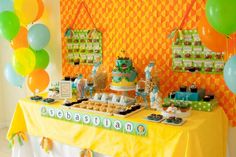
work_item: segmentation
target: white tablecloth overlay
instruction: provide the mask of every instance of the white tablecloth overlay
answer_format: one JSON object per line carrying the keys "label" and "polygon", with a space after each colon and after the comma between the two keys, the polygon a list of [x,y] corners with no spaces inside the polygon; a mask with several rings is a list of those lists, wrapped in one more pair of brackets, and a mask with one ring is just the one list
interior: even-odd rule
{"label": "white tablecloth overlay", "polygon": [[[12,157],[80,157],[80,155],[81,149],[76,147],[60,143],[56,141],[53,141],[53,150],[49,153],[47,153],[41,148],[40,143],[42,138],[40,137],[28,136],[29,140],[28,142],[23,142],[25,143],[21,146],[16,139],[15,142],[14,146],[12,150]],[[110,157],[108,156],[97,153],[94,153],[94,157]]]}

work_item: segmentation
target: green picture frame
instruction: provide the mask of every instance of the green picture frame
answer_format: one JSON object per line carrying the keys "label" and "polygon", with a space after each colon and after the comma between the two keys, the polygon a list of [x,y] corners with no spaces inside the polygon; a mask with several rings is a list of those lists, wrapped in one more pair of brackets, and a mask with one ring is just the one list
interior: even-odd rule
{"label": "green picture frame", "polygon": [[102,61],[102,32],[96,29],[92,29],[94,30],[72,30],[70,34],[66,38],[67,56],[67,60],[70,64],[77,65],[83,64],[92,65],[99,60],[100,61]]}
{"label": "green picture frame", "polygon": [[177,38],[172,44],[172,67],[173,71],[178,72],[196,72],[208,74],[223,74],[224,64],[225,66],[224,57],[224,52],[214,52],[209,49],[202,44],[200,38],[199,38],[197,30],[184,30],[180,31]]}

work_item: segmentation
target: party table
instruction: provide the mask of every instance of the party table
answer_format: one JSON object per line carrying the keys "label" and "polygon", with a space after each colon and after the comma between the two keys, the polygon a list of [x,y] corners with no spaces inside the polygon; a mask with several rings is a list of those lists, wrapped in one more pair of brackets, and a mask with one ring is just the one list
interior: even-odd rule
{"label": "party table", "polygon": [[[129,117],[125,118],[110,116],[104,116],[108,118],[116,119],[122,121],[127,121],[145,125],[147,131],[145,135],[138,135],[125,133],[121,131],[116,131],[112,129],[105,129],[103,128],[70,121],[57,119],[42,115],[42,108],[47,107],[64,111],[69,110],[62,106],[60,101],[56,103],[48,105],[41,102],[36,102],[32,101],[28,98],[25,98],[18,101],[12,122],[7,135],[8,140],[11,140],[14,135],[18,133],[24,133],[36,137],[46,137],[58,142],[68,145],[80,148],[87,148],[99,153],[117,157],[172,157],[222,157],[226,156],[227,131],[228,125],[227,117],[221,107],[217,107],[211,112],[192,111],[192,114],[182,126],[174,126],[146,121],[144,118],[151,113],[157,113],[156,111],[148,110],[143,110]],[[78,111],[72,111],[76,113]]]}

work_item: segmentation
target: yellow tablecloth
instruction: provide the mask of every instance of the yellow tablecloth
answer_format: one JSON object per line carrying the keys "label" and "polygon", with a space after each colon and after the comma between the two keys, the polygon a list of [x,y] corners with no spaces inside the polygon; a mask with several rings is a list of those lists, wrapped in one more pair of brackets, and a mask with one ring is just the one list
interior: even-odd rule
{"label": "yellow tablecloth", "polygon": [[[187,157],[224,157],[226,153],[227,131],[228,125],[228,121],[224,112],[221,107],[217,107],[213,112],[206,112],[192,111],[192,115],[188,118],[186,123],[182,126],[173,126],[157,123],[149,122],[143,119],[146,116],[154,112],[149,110],[144,110],[134,115],[127,118],[130,121],[146,124],[148,128],[148,137],[136,136],[127,134],[95,127],[78,124],[42,117],[40,111],[40,107],[44,104],[40,103],[36,103],[26,98],[25,99],[21,99],[17,105],[16,109],[8,135],[9,140],[15,132],[25,131],[30,135],[43,137],[44,136],[61,142],[67,144],[77,146],[81,148],[88,148],[97,152],[117,157]],[[60,103],[56,103],[49,106],[60,107]]]}

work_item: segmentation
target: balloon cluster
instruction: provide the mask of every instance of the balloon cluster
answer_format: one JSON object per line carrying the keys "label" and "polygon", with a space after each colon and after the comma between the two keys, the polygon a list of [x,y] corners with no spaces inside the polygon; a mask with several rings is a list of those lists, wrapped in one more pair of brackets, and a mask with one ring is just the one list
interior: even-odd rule
{"label": "balloon cluster", "polygon": [[[199,35],[203,44],[210,49],[215,52],[229,52],[236,49],[236,44],[231,45],[231,47],[229,47],[229,43],[236,43],[236,40],[233,33],[236,33],[236,14],[235,10],[236,6],[236,0],[207,0],[205,10],[205,12],[203,12],[200,20],[197,27]],[[224,68],[224,79],[227,86],[232,92],[236,94],[236,56],[234,56],[228,60]]]}
{"label": "balloon cluster", "polygon": [[[43,49],[48,43],[50,39],[50,33],[47,27],[43,24],[38,23],[34,24],[43,15],[44,7],[42,0],[0,0],[0,35],[1,35],[10,42],[11,46],[14,50],[12,62],[5,66],[4,74],[7,80],[12,84],[18,87],[22,87],[25,81],[25,77],[27,76],[27,83],[30,90],[34,93],[37,91],[40,92],[46,89],[49,83],[49,74],[43,69],[46,69],[49,63],[49,55],[47,51]],[[26,29],[28,25],[29,29]]]}

